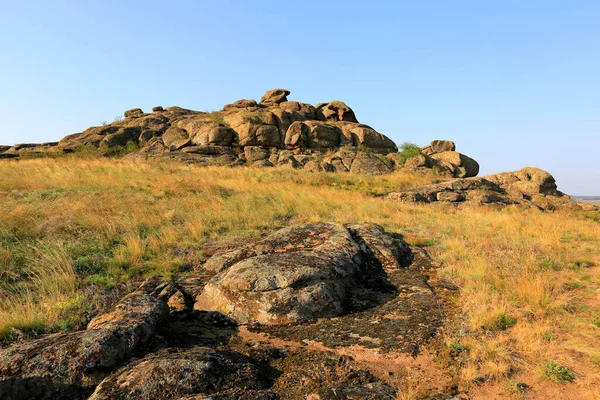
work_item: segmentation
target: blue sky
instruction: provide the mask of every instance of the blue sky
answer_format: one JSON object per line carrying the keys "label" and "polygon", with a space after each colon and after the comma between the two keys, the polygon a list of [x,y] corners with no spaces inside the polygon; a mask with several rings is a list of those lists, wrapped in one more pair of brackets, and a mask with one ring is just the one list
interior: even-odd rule
{"label": "blue sky", "polygon": [[548,170],[556,177],[560,189],[571,194],[600,194],[600,1],[509,0],[499,1],[346,1],[342,2],[230,1],[13,1],[1,0],[0,29],[0,143],[51,141],[114,118],[128,108],[177,105],[200,110],[215,110],[239,98],[259,98],[268,88],[283,87],[292,91],[290,99],[314,104],[339,98],[352,107],[361,122],[367,123],[399,143],[409,141],[424,145],[433,139],[454,139],[458,150],[478,160],[484,174],[535,166]]}

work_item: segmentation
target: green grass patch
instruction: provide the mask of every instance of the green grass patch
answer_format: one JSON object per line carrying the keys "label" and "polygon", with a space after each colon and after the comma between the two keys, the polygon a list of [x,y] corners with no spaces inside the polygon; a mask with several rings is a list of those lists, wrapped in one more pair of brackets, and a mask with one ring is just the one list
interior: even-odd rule
{"label": "green grass patch", "polygon": [[549,361],[542,364],[541,369],[541,378],[549,380],[558,383],[562,384],[572,382],[575,380],[575,374],[573,370],[569,368],[552,361]]}

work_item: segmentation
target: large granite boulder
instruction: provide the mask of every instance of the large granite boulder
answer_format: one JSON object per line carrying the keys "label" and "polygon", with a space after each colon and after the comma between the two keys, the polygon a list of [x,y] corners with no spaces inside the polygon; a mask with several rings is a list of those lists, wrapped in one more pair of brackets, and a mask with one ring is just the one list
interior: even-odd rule
{"label": "large granite boulder", "polygon": [[453,151],[447,151],[433,154],[430,157],[437,162],[444,168],[450,169],[455,177],[462,178],[475,177],[479,172],[479,164],[471,158],[463,154]]}
{"label": "large granite boulder", "polygon": [[357,120],[353,110],[342,101],[335,100],[328,103],[323,103],[318,105],[316,109],[317,113],[317,119],[325,121],[343,121],[359,123]]}
{"label": "large granite boulder", "polygon": [[290,91],[285,89],[274,89],[266,92],[262,97],[259,104],[266,105],[270,105],[282,103],[287,101],[287,97],[290,93]]}
{"label": "large granite boulder", "polygon": [[195,309],[218,311],[230,316],[240,323],[258,322],[271,325],[286,324],[323,317],[332,317],[344,313],[349,289],[355,285],[358,277],[374,263],[400,267],[408,265],[411,259],[410,251],[404,242],[385,235],[382,228],[371,224],[345,226],[333,223],[316,223],[307,225],[285,228],[252,245],[214,256],[205,263],[205,268],[218,272],[207,284],[196,300]]}
{"label": "large granite boulder", "polygon": [[423,153],[430,155],[443,152],[452,151],[452,152],[456,150],[456,146],[454,142],[447,140],[433,140],[430,144],[422,149]]}

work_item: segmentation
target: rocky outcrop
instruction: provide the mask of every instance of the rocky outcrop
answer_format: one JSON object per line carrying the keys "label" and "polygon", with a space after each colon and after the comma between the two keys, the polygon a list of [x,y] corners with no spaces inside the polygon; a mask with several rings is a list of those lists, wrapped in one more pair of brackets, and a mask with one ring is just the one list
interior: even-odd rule
{"label": "rocky outcrop", "polygon": [[[245,165],[261,167],[283,165],[301,168],[312,159],[322,160],[326,155],[347,147],[365,152],[384,154],[396,152],[397,148],[394,142],[369,126],[358,123],[354,111],[342,101],[323,102],[316,107],[309,104],[288,100],[289,91],[285,89],[274,89],[265,93],[260,102],[250,99],[242,99],[226,105],[222,110],[209,113],[201,112],[175,107],[154,107],[151,113],[145,113],[139,108],[127,110],[122,119],[67,136],[52,146],[52,152],[74,152],[91,149],[106,154],[122,153],[121,148],[126,148],[132,158],[170,158],[185,162],[212,165]],[[12,158],[27,154],[37,154],[48,151],[44,145],[33,144],[7,147],[0,152],[2,158]],[[246,147],[258,147],[268,152],[268,157],[250,161],[246,157]],[[290,152],[299,159],[291,160],[286,152]],[[270,157],[282,158],[281,164]],[[386,168],[375,168],[377,174]],[[225,154],[233,157],[217,157]]]}
{"label": "rocky outcrop", "polygon": [[[86,330],[49,335],[0,350],[0,398],[5,399],[91,399],[236,399],[335,398],[393,398],[396,390],[344,355],[343,348],[360,348],[378,355],[394,351],[415,355],[443,323],[441,301],[435,292],[443,289],[427,277],[438,266],[421,250],[408,245],[400,236],[386,233],[382,227],[368,223],[316,223],[282,229],[258,241],[215,253],[204,265],[185,279],[165,282],[158,278],[149,279],[136,290],[90,321]],[[250,324],[239,328],[234,320]],[[321,347],[306,344],[321,342]]]}
{"label": "rocky outcrop", "polygon": [[514,172],[507,172],[481,177],[463,178],[389,194],[387,198],[393,200],[428,203],[435,202],[442,202],[462,204],[493,204],[502,206],[514,204],[548,211],[558,209],[586,210],[590,208],[588,204],[581,204],[574,201],[568,196],[557,190],[556,182],[552,175],[540,169],[528,167]]}

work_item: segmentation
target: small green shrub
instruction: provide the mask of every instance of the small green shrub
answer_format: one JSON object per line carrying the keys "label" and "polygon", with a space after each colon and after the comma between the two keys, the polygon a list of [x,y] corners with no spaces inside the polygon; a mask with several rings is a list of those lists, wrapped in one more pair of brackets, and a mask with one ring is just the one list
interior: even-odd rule
{"label": "small green shrub", "polygon": [[500,313],[502,314],[497,315],[493,320],[483,326],[485,330],[494,331],[499,331],[508,329],[516,324],[516,319],[513,317],[504,313]]}
{"label": "small green shrub", "polygon": [[405,142],[401,144],[399,153],[400,155],[400,162],[403,164],[410,158],[420,155],[424,154],[423,153],[420,147],[416,144],[408,142]]}
{"label": "small green shrub", "polygon": [[519,395],[517,394],[522,394],[529,390],[530,386],[522,382],[521,382],[514,380],[510,380],[508,383],[509,390],[513,393]]}
{"label": "small green shrub", "polygon": [[133,141],[129,141],[125,146],[115,146],[107,147],[109,146],[104,146],[100,148],[100,152],[106,157],[120,157],[125,155],[136,151],[140,148],[139,144]]}
{"label": "small green shrub", "polygon": [[543,378],[550,380],[557,383],[561,383],[561,384],[574,381],[575,377],[575,373],[569,368],[561,365],[555,362],[546,362],[542,365],[542,369],[541,373]]}

